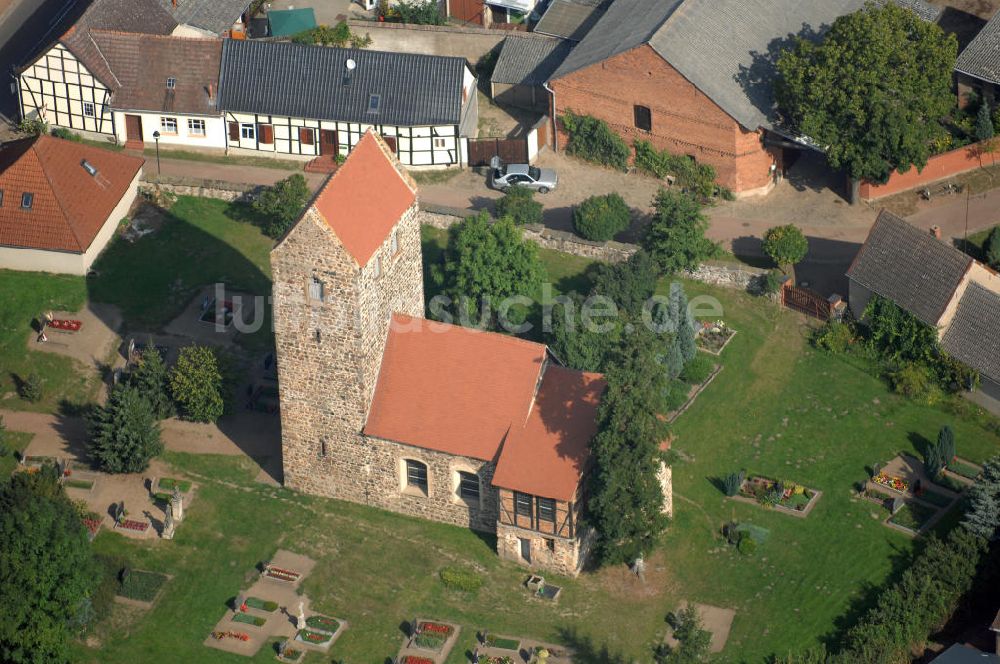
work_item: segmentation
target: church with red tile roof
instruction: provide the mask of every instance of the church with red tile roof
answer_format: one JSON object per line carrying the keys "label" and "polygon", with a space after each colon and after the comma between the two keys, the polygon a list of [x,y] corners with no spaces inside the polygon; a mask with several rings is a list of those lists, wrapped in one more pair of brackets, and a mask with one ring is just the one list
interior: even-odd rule
{"label": "church with red tile roof", "polygon": [[321,189],[301,217],[272,251],[274,319],[279,375],[284,482],[290,488],[497,534],[497,551],[502,557],[536,568],[574,576],[582,569],[593,535],[581,521],[590,442],[596,431],[597,410],[606,384],[601,375],[564,368],[544,345],[511,336],[425,320],[418,195],[416,185],[379,137],[370,131]]}

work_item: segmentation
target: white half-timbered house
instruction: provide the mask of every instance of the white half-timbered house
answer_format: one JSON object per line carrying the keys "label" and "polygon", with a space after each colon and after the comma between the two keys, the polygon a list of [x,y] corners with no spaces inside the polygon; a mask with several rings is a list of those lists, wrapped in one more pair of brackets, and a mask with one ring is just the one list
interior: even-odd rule
{"label": "white half-timbered house", "polygon": [[475,77],[464,58],[333,48],[274,42],[251,42],[227,40],[223,45],[220,81],[220,104],[225,114],[227,143],[231,152],[249,151],[298,156],[347,155],[369,128],[379,133],[405,166],[445,167],[467,163],[464,137],[474,136],[479,121]]}

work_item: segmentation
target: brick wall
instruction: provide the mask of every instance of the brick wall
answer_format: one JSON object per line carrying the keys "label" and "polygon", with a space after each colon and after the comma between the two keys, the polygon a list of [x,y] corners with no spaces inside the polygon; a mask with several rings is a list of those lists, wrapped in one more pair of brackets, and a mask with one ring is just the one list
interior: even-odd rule
{"label": "brick wall", "polygon": [[[648,140],[658,149],[666,149],[676,154],[687,154],[716,167],[719,183],[738,193],[765,188],[772,184],[770,166],[778,158],[765,149],[760,131],[747,131],[646,44],[599,63],[572,73],[549,84],[555,93],[557,115],[569,110],[603,119],[630,144],[637,138]],[[634,127],[634,108],[636,104],[650,108],[652,120],[650,133]],[[559,126],[559,146],[565,146],[568,137]]]}
{"label": "brick wall", "polygon": [[946,178],[984,166],[991,166],[1000,161],[1000,154],[995,153],[981,154],[982,144],[976,143],[931,157],[925,167],[920,171],[912,167],[906,173],[894,172],[885,184],[860,183],[860,196],[867,200],[873,200],[911,189],[924,186]]}

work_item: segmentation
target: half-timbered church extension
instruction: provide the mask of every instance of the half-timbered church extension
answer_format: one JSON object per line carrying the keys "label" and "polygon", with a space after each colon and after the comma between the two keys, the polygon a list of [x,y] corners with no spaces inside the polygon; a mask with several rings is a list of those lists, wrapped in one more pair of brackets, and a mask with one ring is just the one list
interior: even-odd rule
{"label": "half-timbered church extension", "polygon": [[605,384],[603,376],[564,368],[545,346],[514,337],[425,320],[417,187],[383,140],[369,129],[343,165],[322,188],[299,221],[272,251],[274,319],[279,372],[284,479],[288,487],[497,534],[498,553],[504,558],[565,574],[578,574],[585,560],[593,532],[580,522],[591,439],[596,432],[596,413]]}

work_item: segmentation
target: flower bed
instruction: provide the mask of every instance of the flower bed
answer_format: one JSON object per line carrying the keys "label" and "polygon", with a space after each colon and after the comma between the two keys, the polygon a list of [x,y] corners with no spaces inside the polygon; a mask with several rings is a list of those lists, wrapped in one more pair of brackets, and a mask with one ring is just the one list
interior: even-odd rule
{"label": "flower bed", "polygon": [[299,640],[306,643],[317,645],[323,644],[331,640],[333,634],[305,629],[304,629],[299,631],[296,637]]}
{"label": "flower bed", "polygon": [[78,320],[64,319],[54,319],[47,322],[47,326],[57,330],[64,331],[75,332],[80,330],[82,326],[82,322]]}
{"label": "flower bed", "polygon": [[224,631],[216,631],[212,632],[212,637],[218,640],[222,640],[227,638],[231,638],[245,642],[250,640],[250,637],[248,633],[229,630]]}
{"label": "flower bed", "polygon": [[248,624],[260,627],[264,625],[267,619],[246,613],[237,612],[232,619],[234,622]]}
{"label": "flower bed", "polygon": [[175,487],[179,489],[182,493],[187,493],[191,488],[191,482],[186,480],[180,480],[173,478],[160,478],[158,481],[158,487],[163,490],[172,492]]}
{"label": "flower bed", "polygon": [[451,626],[433,622],[426,621],[418,623],[413,644],[418,647],[438,651],[442,649],[445,643],[454,631]]}
{"label": "flower bed", "polygon": [[82,519],[82,522],[88,533],[88,537],[92,540],[100,529],[102,524],[102,519],[90,517],[89,516]]}
{"label": "flower bed", "polygon": [[888,521],[893,524],[914,532],[919,532],[924,526],[937,513],[936,509],[922,505],[916,502],[906,502]]}
{"label": "flower bed", "polygon": [[335,634],[340,627],[340,623],[336,619],[324,616],[314,615],[306,619],[306,625],[313,630]]}
{"label": "flower bed", "polygon": [[480,664],[514,664],[514,659],[508,655],[492,656],[486,655],[488,656],[480,656],[479,661]]}
{"label": "flower bed", "polygon": [[118,595],[126,598],[144,602],[152,602],[155,598],[168,577],[159,573],[135,570],[131,570],[119,582]]}
{"label": "flower bed", "polygon": [[882,471],[873,476],[872,481],[879,485],[901,493],[906,492],[909,488],[908,483],[903,479],[897,476],[891,476]]}
{"label": "flower bed", "polygon": [[696,345],[701,349],[712,354],[719,355],[736,332],[723,321],[719,320],[714,322],[708,322],[702,321],[699,328],[696,331]]}
{"label": "flower bed", "polygon": [[301,576],[301,573],[268,565],[265,569],[264,574],[268,577],[283,581],[292,582],[298,581]]}
{"label": "flower bed", "polygon": [[286,646],[284,650],[277,658],[281,661],[295,663],[299,662],[305,655],[305,651]]}
{"label": "flower bed", "polygon": [[244,601],[247,607],[269,612],[277,611],[278,605],[276,602],[255,597],[249,597]]}
{"label": "flower bed", "polygon": [[401,659],[401,664],[435,664],[433,660],[428,658],[418,656],[410,655],[406,655]]}
{"label": "flower bed", "polygon": [[799,513],[805,512],[814,499],[818,496],[819,492],[789,481],[785,482],[775,480],[761,476],[751,476],[744,481],[740,488],[740,493],[743,497],[752,499],[767,507],[773,507]]}
{"label": "flower bed", "polygon": [[126,518],[116,524],[116,528],[122,528],[124,529],[142,533],[148,529],[150,525],[148,522],[144,522],[128,519]]}

